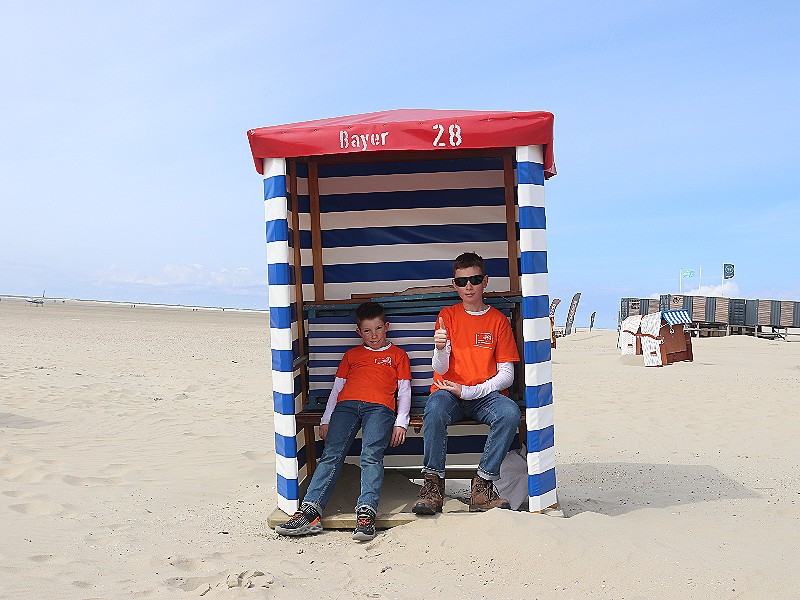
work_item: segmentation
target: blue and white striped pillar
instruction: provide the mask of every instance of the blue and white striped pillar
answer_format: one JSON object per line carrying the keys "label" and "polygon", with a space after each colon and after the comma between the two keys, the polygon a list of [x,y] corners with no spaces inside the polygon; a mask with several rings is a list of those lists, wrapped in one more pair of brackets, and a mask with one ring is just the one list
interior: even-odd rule
{"label": "blue and white striped pillar", "polygon": [[557,503],[556,487],[553,415],[551,339],[548,287],[543,155],[543,146],[516,147],[520,237],[520,270],[521,276],[525,377],[529,511],[541,511]]}
{"label": "blue and white striped pillar", "polygon": [[267,250],[272,373],[278,502],[278,507],[288,514],[294,513],[299,505],[299,487],[297,429],[295,418],[295,394],[293,369],[294,355],[292,345],[297,330],[292,313],[293,294],[293,272],[290,262],[290,257],[286,167],[285,159],[264,159],[264,192]]}

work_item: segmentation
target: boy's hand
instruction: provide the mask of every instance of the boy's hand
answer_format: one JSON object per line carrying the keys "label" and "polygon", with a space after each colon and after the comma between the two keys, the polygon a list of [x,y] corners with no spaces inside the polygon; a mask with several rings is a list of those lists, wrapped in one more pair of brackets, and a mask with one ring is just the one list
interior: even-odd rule
{"label": "boy's hand", "polygon": [[325,440],[327,435],[328,428],[328,424],[321,424],[319,428],[319,433],[322,440]]}
{"label": "boy's hand", "polygon": [[406,430],[402,427],[398,426],[394,426],[391,437],[390,442],[390,447],[395,447],[403,444],[406,438]]}
{"label": "boy's hand", "polygon": [[451,381],[442,379],[443,380],[434,380],[435,385],[440,389],[447,391],[459,398],[461,398],[462,390],[462,385]]}
{"label": "boy's hand", "polygon": [[438,322],[439,327],[435,330],[434,339],[435,347],[439,350],[444,350],[449,336],[446,328],[442,318],[440,316]]}

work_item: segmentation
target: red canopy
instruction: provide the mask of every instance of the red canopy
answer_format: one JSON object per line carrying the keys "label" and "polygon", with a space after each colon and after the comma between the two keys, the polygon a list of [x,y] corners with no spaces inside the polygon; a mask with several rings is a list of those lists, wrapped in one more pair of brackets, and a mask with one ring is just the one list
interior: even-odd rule
{"label": "red canopy", "polygon": [[247,133],[257,171],[263,174],[262,158],[284,158],[369,152],[504,148],[532,145],[544,145],[544,168],[546,178],[556,174],[552,148],[553,134],[553,114],[549,112],[511,112],[399,109],[252,129]]}

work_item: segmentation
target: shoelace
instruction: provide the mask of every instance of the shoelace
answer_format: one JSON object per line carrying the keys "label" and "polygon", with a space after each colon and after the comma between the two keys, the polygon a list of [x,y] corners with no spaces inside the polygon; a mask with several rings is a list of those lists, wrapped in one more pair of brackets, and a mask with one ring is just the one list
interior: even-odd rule
{"label": "shoelace", "polygon": [[363,513],[365,514],[358,515],[357,522],[359,527],[369,527],[372,523],[372,519],[369,514]]}
{"label": "shoelace", "polygon": [[499,495],[491,481],[487,481],[480,478],[476,486],[476,491],[480,492],[485,490],[485,493],[488,501],[492,501],[496,499],[499,499]]}
{"label": "shoelace", "polygon": [[430,480],[426,480],[423,485],[419,495],[422,497],[429,497],[434,496],[439,497],[441,496],[440,492],[439,487],[434,481]]}

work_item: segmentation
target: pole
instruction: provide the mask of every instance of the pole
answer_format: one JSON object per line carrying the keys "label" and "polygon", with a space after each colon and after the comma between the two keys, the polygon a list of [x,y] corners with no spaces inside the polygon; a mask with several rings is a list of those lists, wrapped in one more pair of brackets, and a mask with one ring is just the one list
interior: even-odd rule
{"label": "pole", "polygon": [[699,272],[699,277],[698,294],[700,294],[700,289],[702,285],[702,265],[700,265]]}
{"label": "pole", "polygon": [[723,265],[722,273],[721,286],[721,296],[724,297],[724,282],[725,278],[724,267],[724,262]]}
{"label": "pole", "polygon": [[679,272],[679,294],[682,294],[682,279],[683,277],[682,268]]}

